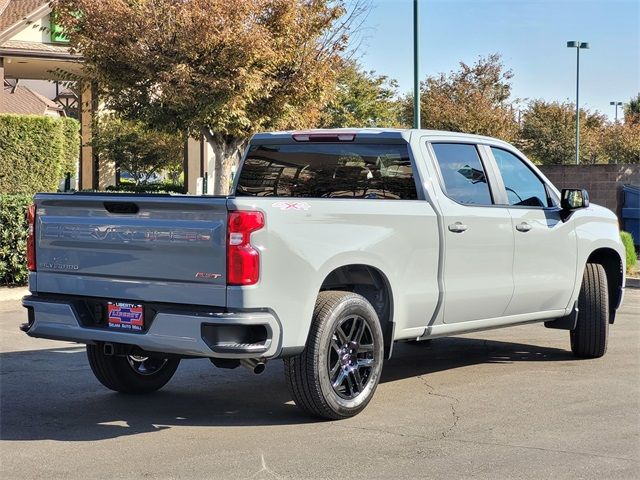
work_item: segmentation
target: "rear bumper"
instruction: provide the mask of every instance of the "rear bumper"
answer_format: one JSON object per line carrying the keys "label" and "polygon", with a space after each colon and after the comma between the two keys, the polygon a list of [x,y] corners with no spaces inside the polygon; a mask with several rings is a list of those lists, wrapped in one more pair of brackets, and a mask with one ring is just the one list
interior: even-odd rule
{"label": "rear bumper", "polygon": [[[190,356],[225,358],[270,358],[277,357],[281,350],[281,326],[276,316],[270,312],[198,313],[189,314],[183,311],[159,311],[147,331],[142,333],[130,333],[83,326],[72,303],[55,299],[40,299],[36,296],[23,297],[22,305],[29,310],[29,322],[21,328],[29,335],[33,337],[84,343],[104,342],[136,346],[146,351],[167,353]],[[257,327],[264,327],[264,338],[256,342],[243,342],[237,333]]]}

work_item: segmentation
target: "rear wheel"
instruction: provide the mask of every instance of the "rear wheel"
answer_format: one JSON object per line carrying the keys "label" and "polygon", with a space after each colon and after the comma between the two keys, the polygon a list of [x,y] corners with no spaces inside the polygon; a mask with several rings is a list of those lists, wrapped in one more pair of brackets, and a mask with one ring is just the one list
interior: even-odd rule
{"label": "rear wheel", "polygon": [[176,358],[164,358],[160,356],[140,356],[136,355],[120,356],[109,356],[104,354],[100,345],[87,345],[87,354],[90,366],[95,376],[106,388],[123,393],[136,394],[150,393],[163,387],[173,376],[179,364],[180,360]]}
{"label": "rear wheel", "polygon": [[576,328],[570,332],[571,350],[577,357],[586,358],[598,358],[605,354],[607,347],[609,324],[609,311],[607,279],[605,271],[601,264],[586,264],[582,284],[578,300],[578,316]]}
{"label": "rear wheel", "polygon": [[316,304],[308,340],[304,351],[299,355],[285,359],[285,374],[288,386],[295,402],[299,407],[313,415],[329,419],[339,419],[353,416],[363,410],[372,398],[379,381],[382,368],[384,347],[382,330],[376,312],[367,300],[361,296],[350,292],[336,291],[326,291],[319,294]]}

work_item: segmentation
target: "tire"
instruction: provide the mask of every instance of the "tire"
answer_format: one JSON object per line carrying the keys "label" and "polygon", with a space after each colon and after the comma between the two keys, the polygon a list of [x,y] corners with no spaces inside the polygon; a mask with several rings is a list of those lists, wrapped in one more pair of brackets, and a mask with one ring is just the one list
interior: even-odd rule
{"label": "tire", "polygon": [[575,356],[582,358],[599,358],[605,354],[607,347],[609,324],[609,303],[606,273],[602,265],[590,263],[586,265],[583,277],[582,285],[578,300],[578,316],[576,328],[570,332],[571,349]]}
{"label": "tire", "polygon": [[284,359],[286,382],[296,405],[311,415],[327,419],[341,419],[354,416],[365,408],[373,396],[380,379],[383,364],[384,348],[383,334],[377,314],[369,302],[358,294],[342,291],[326,291],[319,294],[315,306],[309,336],[303,353]]}
{"label": "tire", "polygon": [[118,392],[129,394],[142,394],[149,393],[159,390],[171,379],[178,367],[180,359],[171,358],[125,356],[108,356],[103,353],[100,343],[96,345],[87,345],[87,354],[90,366],[95,376],[105,387]]}

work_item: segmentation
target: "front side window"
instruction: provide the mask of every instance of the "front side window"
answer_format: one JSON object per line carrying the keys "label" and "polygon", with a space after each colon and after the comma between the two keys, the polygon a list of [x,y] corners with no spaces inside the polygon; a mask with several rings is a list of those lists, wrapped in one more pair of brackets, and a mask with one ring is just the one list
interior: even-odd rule
{"label": "front side window", "polygon": [[544,184],[532,170],[519,158],[513,154],[505,150],[491,146],[491,149],[495,159],[506,189],[509,204],[513,206],[544,207],[549,206],[549,202],[546,189]]}
{"label": "front side window", "polygon": [[286,197],[331,198],[397,199],[408,200],[417,199],[417,192],[407,144],[368,144],[298,143],[300,144],[256,145],[251,146],[241,170],[236,191],[236,196],[267,196]]}
{"label": "front side window", "polygon": [[432,144],[441,173],[447,196],[460,203],[471,205],[492,205],[492,198],[484,168],[475,145],[447,143],[435,143]]}

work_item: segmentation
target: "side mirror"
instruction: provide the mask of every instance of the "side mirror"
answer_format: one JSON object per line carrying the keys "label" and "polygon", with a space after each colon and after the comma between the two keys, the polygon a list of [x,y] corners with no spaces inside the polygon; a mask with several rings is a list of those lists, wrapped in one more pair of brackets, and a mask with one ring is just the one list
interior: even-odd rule
{"label": "side mirror", "polygon": [[561,207],[563,210],[568,211],[589,207],[589,197],[587,191],[583,189],[562,189]]}

